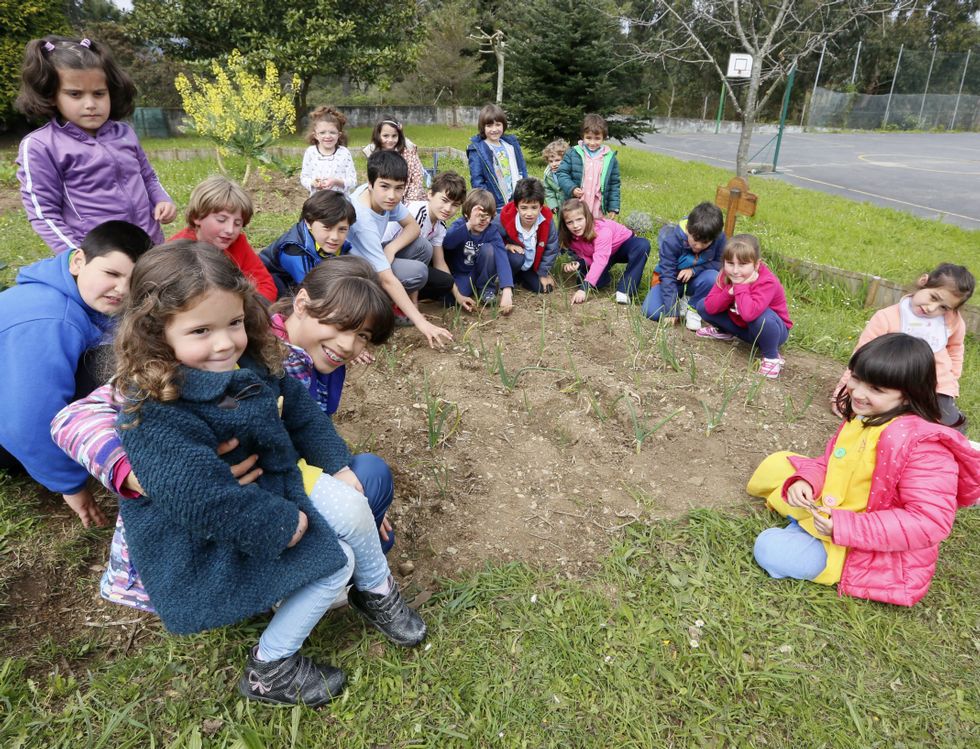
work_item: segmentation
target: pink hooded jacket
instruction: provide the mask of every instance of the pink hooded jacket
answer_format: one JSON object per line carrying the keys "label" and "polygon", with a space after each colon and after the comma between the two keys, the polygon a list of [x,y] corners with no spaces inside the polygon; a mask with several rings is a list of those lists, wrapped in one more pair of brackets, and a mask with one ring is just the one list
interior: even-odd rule
{"label": "pink hooded jacket", "polygon": [[[957,506],[967,506],[980,497],[980,452],[972,447],[966,438],[949,428],[926,421],[914,415],[905,415],[896,419],[883,430],[879,440],[867,510],[861,513],[844,510],[832,510],[833,542],[848,548],[838,589],[839,594],[908,606],[915,604],[926,594],[935,571],[940,542],[949,535]],[[796,473],[784,482],[783,493],[796,480],[803,479],[811,485],[815,496],[821,492],[828,465],[837,437],[836,433],[828,442],[824,455],[819,458],[791,457]]]}

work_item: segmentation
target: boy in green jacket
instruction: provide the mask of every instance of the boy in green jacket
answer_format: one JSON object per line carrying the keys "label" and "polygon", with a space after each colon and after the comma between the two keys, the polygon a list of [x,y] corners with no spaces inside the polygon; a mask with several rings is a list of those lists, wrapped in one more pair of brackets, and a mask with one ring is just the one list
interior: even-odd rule
{"label": "boy in green jacket", "polygon": [[604,216],[609,219],[616,219],[620,211],[620,172],[616,154],[603,142],[608,136],[607,122],[598,114],[590,113],[585,116],[582,128],[582,139],[578,145],[568,150],[557,170],[557,180],[565,199],[578,198],[585,202],[594,217]]}

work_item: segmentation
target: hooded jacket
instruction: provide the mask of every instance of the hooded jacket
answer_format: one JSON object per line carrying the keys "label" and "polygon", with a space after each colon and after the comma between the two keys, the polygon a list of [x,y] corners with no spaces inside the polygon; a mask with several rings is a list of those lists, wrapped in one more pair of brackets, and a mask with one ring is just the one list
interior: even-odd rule
{"label": "hooded jacket", "polygon": [[[542,206],[541,214],[544,219],[537,227],[535,257],[531,269],[542,277],[549,275],[560,250],[557,231],[554,224],[552,211],[546,206]],[[517,227],[518,216],[516,203],[511,201],[506,204],[498,217],[494,221],[500,231],[505,244],[509,241],[523,247],[523,241],[518,232]]]}
{"label": "hooded jacket", "polygon": [[18,274],[17,285],[0,294],[0,399],[3,405],[3,417],[0,421],[0,444],[23,464],[33,478],[52,492],[70,494],[81,491],[88,477],[86,470],[63,453],[51,439],[49,424],[58,411],[82,393],[76,394],[76,372],[85,352],[108,340],[111,327],[110,319],[87,305],[80,295],[76,279],[69,271],[70,252],[26,266]]}
{"label": "hooded jacket", "polygon": [[[492,194],[496,202],[498,214],[510,197],[504,196],[497,181],[494,166],[493,151],[480,134],[472,136],[466,150],[471,180],[471,188],[476,189],[485,189]],[[514,136],[505,133],[501,137],[501,141],[512,146],[514,150],[516,163],[511,165],[513,184],[528,176],[526,164],[518,139]]]}
{"label": "hooded jacket", "polygon": [[[621,203],[620,196],[621,184],[620,171],[616,152],[611,149],[603,156],[603,162],[601,175],[602,193],[602,208],[604,213],[619,212]],[[555,176],[566,200],[572,197],[572,191],[576,188],[582,186],[584,171],[584,146],[580,144],[568,150],[559,166]]]}
{"label": "hooded jacket", "polygon": [[[329,259],[330,255],[319,251],[305,220],[301,220],[259,253],[259,258],[271,276],[280,297],[293,296],[299,288],[308,272],[325,259]],[[347,254],[351,247],[346,241],[341,248],[340,254]]]}

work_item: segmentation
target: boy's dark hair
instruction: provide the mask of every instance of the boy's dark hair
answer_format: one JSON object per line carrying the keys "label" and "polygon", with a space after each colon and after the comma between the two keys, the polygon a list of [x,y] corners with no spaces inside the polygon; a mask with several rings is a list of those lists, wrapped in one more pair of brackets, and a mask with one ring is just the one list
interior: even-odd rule
{"label": "boy's dark hair", "polygon": [[942,263],[930,273],[920,288],[946,288],[960,299],[957,309],[968,301],[975,291],[976,280],[966,267],[949,263]]}
{"label": "boy's dark hair", "polygon": [[[853,376],[873,386],[900,390],[906,402],[888,412],[864,419],[864,426],[879,426],[904,413],[913,413],[928,421],[938,423],[942,420],[936,394],[937,384],[934,353],[925,341],[903,333],[888,333],[868,342],[853,354],[848,365]],[[836,397],[836,405],[841,414],[849,421],[855,416],[846,386],[841,388]]]}
{"label": "boy's dark hair", "polygon": [[309,224],[318,221],[328,228],[346,219],[349,225],[355,224],[356,216],[355,209],[342,193],[332,190],[321,190],[316,192],[307,199],[302,206],[301,219]]}
{"label": "boy's dark hair", "polygon": [[58,69],[84,70],[100,69],[104,72],[110,100],[109,118],[115,120],[124,119],[133,113],[137,90],[129,75],[115,63],[108,48],[92,40],[49,35],[41,39],[30,40],[25,48],[20,90],[14,107],[29,118],[49,119],[57,115],[56,97],[60,84]]}
{"label": "boy's dark hair", "polygon": [[440,192],[446,195],[449,200],[454,203],[461,203],[465,198],[467,189],[465,179],[455,172],[451,171],[437,173],[433,180],[429,191],[433,194]]}
{"label": "boy's dark hair", "polygon": [[695,241],[712,243],[720,234],[724,226],[724,219],[720,208],[709,202],[701,202],[690,213],[687,220],[687,232]]}
{"label": "boy's dark hair", "polygon": [[110,220],[98,225],[87,233],[80,246],[84,254],[86,263],[94,258],[104,256],[116,251],[121,252],[135,263],[147,251],[153,246],[153,242],[149,235],[141,228],[129,222],[120,220]]}
{"label": "boy's dark hair", "polygon": [[512,199],[513,203],[516,205],[522,202],[537,202],[543,206],[545,202],[545,190],[544,185],[539,179],[532,177],[527,177],[518,181],[514,188]]}
{"label": "boy's dark hair", "polygon": [[394,181],[408,182],[408,168],[406,160],[396,151],[385,151],[378,149],[372,153],[367,162],[368,184],[373,185],[379,178]]}
{"label": "boy's dark hair", "polygon": [[589,113],[584,116],[583,124],[581,129],[582,135],[591,132],[601,133],[604,139],[608,137],[608,128],[606,120],[600,115],[596,113]]}
{"label": "boy's dark hair", "polygon": [[468,219],[473,209],[478,206],[488,213],[492,218],[496,213],[496,204],[495,199],[489,191],[477,188],[469,191],[462,205],[461,210],[462,216]]}
{"label": "boy's dark hair", "polygon": [[489,124],[496,122],[502,123],[504,131],[506,132],[508,122],[506,113],[503,108],[494,103],[486,104],[480,111],[478,118],[478,127],[480,138],[486,138],[485,127]]}

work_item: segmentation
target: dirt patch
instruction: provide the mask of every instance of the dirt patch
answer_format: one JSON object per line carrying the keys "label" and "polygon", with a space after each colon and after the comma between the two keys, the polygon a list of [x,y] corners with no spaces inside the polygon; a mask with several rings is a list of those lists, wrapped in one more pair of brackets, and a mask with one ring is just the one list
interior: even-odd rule
{"label": "dirt patch", "polygon": [[298,176],[287,176],[277,171],[263,168],[250,178],[248,190],[253,203],[255,215],[264,215],[268,213],[292,215],[297,212],[297,206],[301,205],[310,194],[299,182]]}

